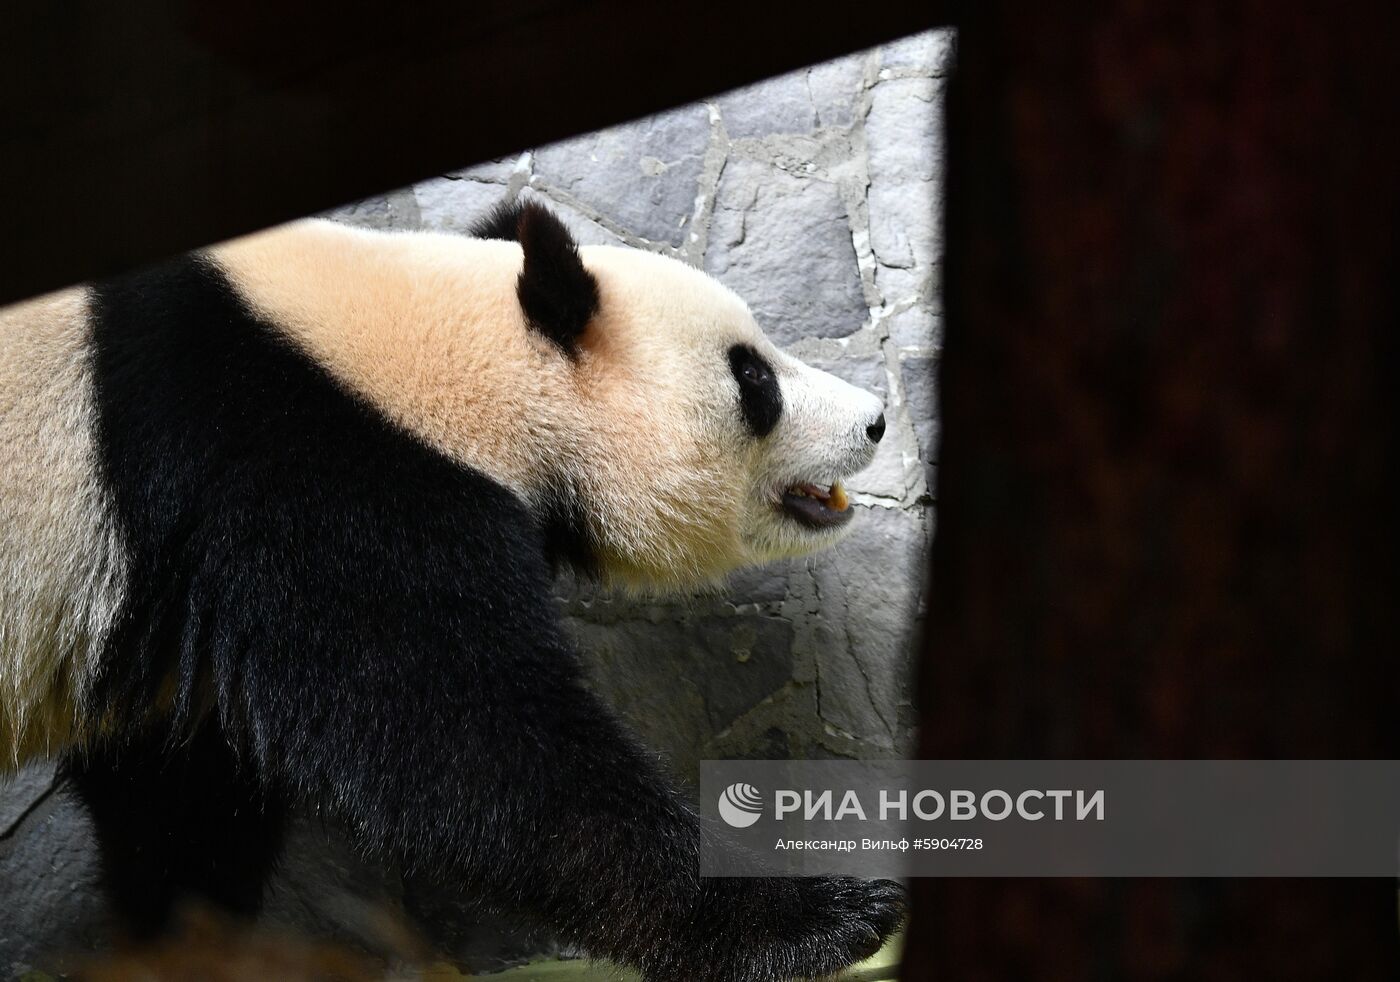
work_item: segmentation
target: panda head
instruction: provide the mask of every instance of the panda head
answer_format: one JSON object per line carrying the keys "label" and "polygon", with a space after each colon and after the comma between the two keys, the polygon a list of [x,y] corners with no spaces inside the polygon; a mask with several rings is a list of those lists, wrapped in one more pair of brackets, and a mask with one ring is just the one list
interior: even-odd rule
{"label": "panda head", "polygon": [[480,237],[517,240],[523,255],[515,290],[525,331],[534,335],[540,357],[535,368],[551,378],[547,403],[530,409],[541,466],[528,492],[539,508],[566,515],[580,537],[585,564],[608,580],[643,589],[687,587],[716,581],[734,568],[803,554],[833,543],[848,527],[855,513],[840,482],[869,464],[885,428],[880,399],[781,351],[764,336],[744,302],[709,276],[679,261],[639,250],[598,246],[579,248],[555,215],[535,204],[505,206],[475,230]]}

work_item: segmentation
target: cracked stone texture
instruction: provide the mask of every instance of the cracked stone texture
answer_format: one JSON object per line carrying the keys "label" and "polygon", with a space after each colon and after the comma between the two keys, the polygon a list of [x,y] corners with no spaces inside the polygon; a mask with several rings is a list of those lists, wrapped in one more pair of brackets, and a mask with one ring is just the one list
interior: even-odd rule
{"label": "cracked stone texture", "polygon": [[914,304],[890,314],[886,322],[889,339],[898,348],[905,351],[913,350],[922,353],[937,351],[941,345],[941,321],[939,316],[926,306]]}
{"label": "cracked stone texture", "polygon": [[935,109],[942,96],[942,80],[919,78],[899,78],[880,83],[874,88],[871,112],[865,124],[871,182],[869,196],[871,245],[881,265],[900,270],[919,269],[921,257],[942,258],[934,209],[910,209],[910,195],[921,192],[937,201],[941,195],[940,174],[943,155],[941,119]]}
{"label": "cracked stone texture", "polygon": [[711,134],[710,114],[703,105],[690,105],[617,127],[543,147],[534,154],[533,186],[545,191],[559,193],[617,222],[652,243],[681,245],[692,215]]}
{"label": "cracked stone texture", "polygon": [[908,355],[901,359],[902,376],[905,387],[905,406],[917,436],[921,460],[929,472],[926,476],[929,488],[933,487],[933,473],[939,428],[937,416],[937,358],[926,355]]}
{"label": "cracked stone texture", "polygon": [[795,72],[729,92],[716,101],[729,139],[762,137],[777,133],[806,132],[818,126],[818,116],[806,72]]}
{"label": "cracked stone texture", "polygon": [[810,568],[818,606],[811,618],[824,634],[811,653],[815,661],[818,712],[825,726],[838,731],[845,745],[838,749],[853,756],[878,756],[908,749],[910,734],[903,720],[911,718],[907,657],[893,657],[911,650],[924,577],[927,541],[927,516],[920,510],[871,508],[858,535],[850,536]]}
{"label": "cracked stone texture", "polygon": [[446,232],[466,233],[475,221],[492,210],[505,196],[503,188],[499,184],[444,177],[423,182],[411,188],[419,214],[418,227]]}
{"label": "cracked stone texture", "polygon": [[[743,295],[773,339],[809,362],[887,398],[888,431],[872,467],[849,483],[859,514],[849,537],[826,553],[737,573],[722,592],[661,601],[626,600],[573,582],[560,585],[565,620],[594,665],[595,684],[687,781],[706,757],[882,757],[908,752],[914,725],[908,665],[920,619],[926,551],[934,528],[933,495],[938,433],[935,374],[941,341],[940,310],[943,86],[956,54],[952,32],[931,32],[799,71],[646,119],[459,170],[338,209],[329,217],[367,227],[460,232],[500,201],[533,196],[555,208],[581,242],[650,248],[704,268]],[[264,917],[269,926],[340,939],[374,952],[392,947],[392,924],[430,941],[456,964],[488,972],[550,945],[471,909],[470,898],[403,878],[359,857],[335,829],[311,816],[297,821]],[[54,786],[51,767],[33,767],[0,788],[0,981],[45,964],[45,951],[89,952],[104,939],[104,912],[95,890],[96,865],[87,818]]]}
{"label": "cracked stone texture", "polygon": [[807,337],[847,337],[868,323],[870,315],[863,293],[849,219],[837,184],[814,174],[794,175],[770,161],[740,157],[727,163],[716,196],[705,269],[745,298],[759,323],[777,344],[788,345]]}
{"label": "cracked stone texture", "polygon": [[949,74],[953,67],[955,42],[954,31],[930,31],[902,39],[883,46],[880,52],[880,78],[908,75],[939,77]]}
{"label": "cracked stone texture", "polygon": [[35,765],[7,784],[0,784],[0,979],[16,977],[51,954],[81,954],[92,951],[104,939],[102,903],[97,892],[97,865],[87,821],[54,786],[52,765]]}

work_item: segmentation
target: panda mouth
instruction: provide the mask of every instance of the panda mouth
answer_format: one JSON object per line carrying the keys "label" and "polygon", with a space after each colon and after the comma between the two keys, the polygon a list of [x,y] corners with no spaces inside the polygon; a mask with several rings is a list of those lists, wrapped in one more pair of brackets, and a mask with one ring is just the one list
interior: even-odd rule
{"label": "panda mouth", "polygon": [[844,489],[838,480],[825,489],[810,483],[797,483],[783,491],[779,504],[782,512],[800,524],[815,529],[827,529],[841,526],[850,521],[854,513]]}

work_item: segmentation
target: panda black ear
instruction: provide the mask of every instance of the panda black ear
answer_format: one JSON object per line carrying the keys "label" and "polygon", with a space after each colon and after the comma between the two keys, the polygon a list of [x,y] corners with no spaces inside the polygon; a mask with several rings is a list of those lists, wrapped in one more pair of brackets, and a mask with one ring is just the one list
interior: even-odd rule
{"label": "panda black ear", "polygon": [[571,356],[576,354],[578,339],[599,307],[597,282],[582,264],[575,240],[560,220],[548,209],[534,202],[519,202],[501,205],[485,220],[471,229],[475,236],[519,241],[524,255],[524,264],[517,282],[517,294],[528,324]]}

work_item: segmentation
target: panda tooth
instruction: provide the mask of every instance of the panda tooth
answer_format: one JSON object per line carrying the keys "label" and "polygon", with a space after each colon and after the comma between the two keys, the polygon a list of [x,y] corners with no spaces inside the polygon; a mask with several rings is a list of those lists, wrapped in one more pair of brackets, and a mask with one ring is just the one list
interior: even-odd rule
{"label": "panda tooth", "polygon": [[835,511],[842,512],[846,511],[849,506],[849,500],[842,485],[839,481],[832,484],[829,499],[829,504]]}

